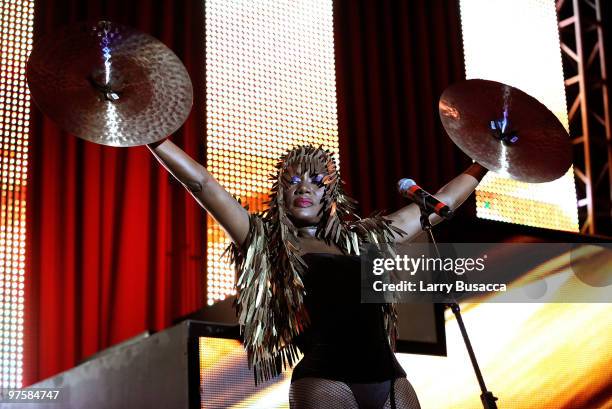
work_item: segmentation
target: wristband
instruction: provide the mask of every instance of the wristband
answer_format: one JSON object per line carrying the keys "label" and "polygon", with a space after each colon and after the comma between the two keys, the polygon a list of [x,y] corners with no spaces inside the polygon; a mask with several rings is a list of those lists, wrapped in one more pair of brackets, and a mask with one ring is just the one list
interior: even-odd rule
{"label": "wristband", "polygon": [[479,181],[481,181],[488,171],[489,170],[476,162],[475,162],[467,168],[463,173],[467,174],[473,177]]}

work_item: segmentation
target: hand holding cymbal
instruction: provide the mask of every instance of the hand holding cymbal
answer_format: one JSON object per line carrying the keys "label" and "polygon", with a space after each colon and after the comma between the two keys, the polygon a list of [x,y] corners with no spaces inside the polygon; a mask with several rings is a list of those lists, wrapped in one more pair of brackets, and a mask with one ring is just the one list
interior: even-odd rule
{"label": "hand holding cymbal", "polygon": [[193,98],[192,84],[186,69],[176,55],[157,39],[128,27],[105,21],[94,23],[83,23],[66,28],[43,38],[36,44],[27,64],[28,83],[33,98],[42,111],[57,123],[62,129],[79,137],[95,143],[113,146],[130,146],[143,145],[161,140],[177,130],[185,121],[191,109]]}
{"label": "hand holding cymbal", "polygon": [[516,88],[497,82],[477,79],[460,82],[450,86],[442,94],[439,104],[439,113],[443,126],[455,144],[470,157],[488,169],[514,179],[526,182],[536,183],[552,181],[564,175],[572,162],[572,155],[570,139],[565,129],[555,115],[536,99]]}

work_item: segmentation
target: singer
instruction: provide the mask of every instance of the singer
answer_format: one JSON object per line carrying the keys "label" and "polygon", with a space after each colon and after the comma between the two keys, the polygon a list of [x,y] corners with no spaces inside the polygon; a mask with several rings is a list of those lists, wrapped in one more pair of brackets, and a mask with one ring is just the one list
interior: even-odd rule
{"label": "singer", "polygon": [[[360,293],[358,248],[361,243],[375,243],[381,247],[408,240],[421,232],[419,206],[411,204],[391,214],[361,219],[355,213],[356,202],[345,194],[333,155],[323,149],[310,146],[299,146],[287,152],[278,162],[276,179],[272,186],[268,210],[260,214],[250,214],[206,170],[170,141],[166,140],[148,146],[163,166],[188,189],[201,206],[223,227],[231,240],[230,253],[237,270],[237,310],[250,365],[254,370],[256,384],[281,374],[283,364],[294,366],[298,348],[304,355],[293,371],[289,400],[292,409],[356,408],[420,408],[417,396],[392,351],[396,335],[395,325],[396,317],[395,307],[390,304],[360,304]],[[438,200],[455,209],[470,195],[486,172],[482,166],[474,164],[435,193]],[[430,218],[432,225],[443,219],[434,213]]]}

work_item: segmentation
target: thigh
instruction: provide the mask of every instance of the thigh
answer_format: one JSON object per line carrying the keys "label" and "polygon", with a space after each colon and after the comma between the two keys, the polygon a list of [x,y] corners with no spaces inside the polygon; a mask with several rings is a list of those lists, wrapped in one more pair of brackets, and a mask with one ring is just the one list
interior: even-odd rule
{"label": "thigh", "polygon": [[[400,409],[420,409],[420,406],[415,390],[407,379],[408,378],[396,378],[394,384],[394,388],[395,408]],[[383,409],[392,409],[393,407],[391,404],[391,394],[387,399]]]}
{"label": "thigh", "polygon": [[351,390],[348,385],[343,382],[320,378],[308,377],[297,380],[291,383],[289,394],[290,409],[358,409],[358,406]]}

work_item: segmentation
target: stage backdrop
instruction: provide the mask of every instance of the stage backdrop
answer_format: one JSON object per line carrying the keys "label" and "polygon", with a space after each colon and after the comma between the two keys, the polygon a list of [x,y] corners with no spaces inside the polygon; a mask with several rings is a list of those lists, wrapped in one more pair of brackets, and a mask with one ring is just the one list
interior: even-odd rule
{"label": "stage backdrop", "polygon": [[[172,319],[200,308],[204,295],[204,247],[203,238],[204,214],[199,207],[153,158],[145,147],[124,149],[94,145],[62,132],[33,106],[32,115],[27,222],[27,268],[24,385],[71,367],[87,356],[145,330],[166,328]],[[203,8],[200,1],[97,1],[35,1],[35,39],[60,26],[83,20],[107,19],[134,27],[158,38],[176,53],[187,67],[195,88],[195,107],[185,125],[173,136],[173,140],[198,160],[204,159],[204,140],[203,43]]]}
{"label": "stage backdrop", "polygon": [[[205,237],[204,214],[178,183],[173,182],[144,147],[121,149],[94,145],[65,134],[33,106],[28,183],[24,386],[76,365],[82,358],[148,329],[158,330],[169,325],[172,320],[204,305]],[[445,86],[464,77],[458,9],[455,1],[338,0],[334,4],[335,44],[340,150],[342,173],[350,193],[361,203],[363,215],[377,209],[393,210],[404,203],[395,192],[395,182],[402,177],[411,177],[433,192],[469,163],[442,132],[437,115],[437,99]],[[79,21],[104,18],[131,26],[158,37],[184,61],[195,87],[194,110],[185,125],[171,139],[200,161],[204,161],[205,118],[203,1],[102,0],[94,2],[56,0],[35,2],[35,39],[57,27]]]}
{"label": "stage backdrop", "polygon": [[375,210],[394,210],[407,203],[396,192],[396,182],[403,177],[412,178],[424,188],[433,193],[472,162],[456,148],[443,130],[438,113],[438,99],[448,84],[465,79],[458,2],[452,0],[414,1],[334,0],[334,20],[340,151],[342,162],[341,172],[348,185],[348,189],[361,204],[362,214],[366,215]]}

